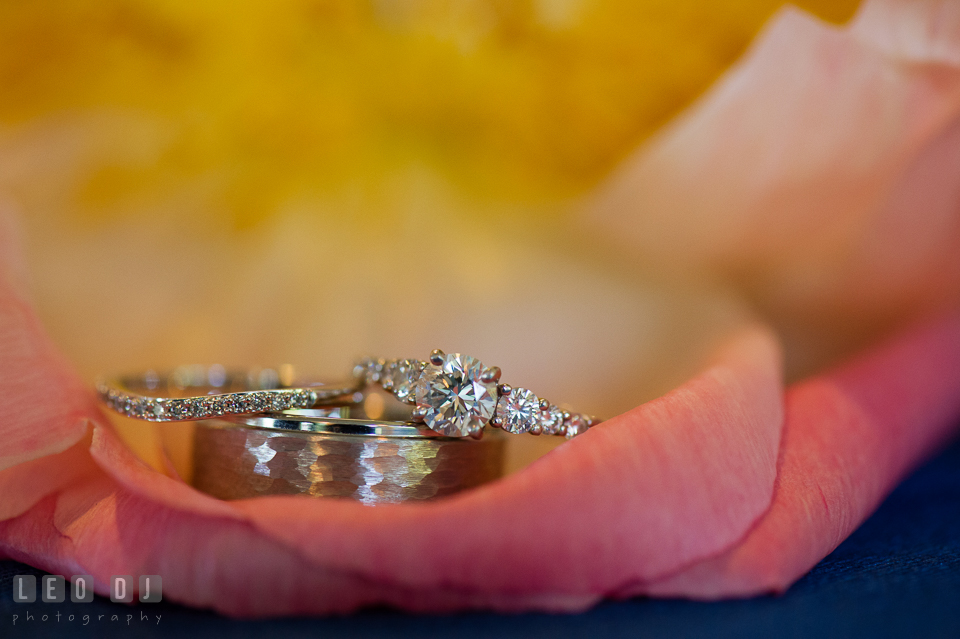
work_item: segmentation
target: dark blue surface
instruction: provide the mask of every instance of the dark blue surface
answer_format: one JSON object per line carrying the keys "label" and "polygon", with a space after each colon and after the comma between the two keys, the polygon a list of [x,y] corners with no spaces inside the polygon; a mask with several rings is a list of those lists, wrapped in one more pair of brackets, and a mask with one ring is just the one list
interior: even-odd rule
{"label": "dark blue surface", "polygon": [[[644,599],[607,603],[581,615],[512,615],[470,614],[447,616],[414,616],[388,611],[371,611],[345,618],[241,622],[165,603],[130,607],[98,599],[93,604],[15,604],[12,600],[12,574],[42,574],[16,562],[0,562],[0,637],[130,637],[134,636],[221,637],[380,637],[384,636],[433,637],[633,637],[947,637],[960,638],[960,442],[917,471],[892,494],[873,517],[783,596],[714,603]],[[36,619],[12,626],[12,617],[29,609]],[[93,616],[88,626],[65,621],[68,614]],[[138,621],[139,614],[161,615],[160,623]],[[62,621],[39,621],[40,615],[59,612]],[[132,613],[136,618],[127,626],[126,615]],[[108,619],[113,613],[120,616],[115,623]],[[95,615],[108,615],[98,622]]]}

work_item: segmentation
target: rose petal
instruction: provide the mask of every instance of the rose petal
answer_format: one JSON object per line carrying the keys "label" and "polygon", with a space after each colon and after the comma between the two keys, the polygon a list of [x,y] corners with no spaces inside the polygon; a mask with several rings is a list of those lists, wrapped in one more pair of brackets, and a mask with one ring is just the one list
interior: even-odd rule
{"label": "rose petal", "polygon": [[114,574],[162,574],[165,599],[211,608],[239,617],[349,612],[365,605],[388,603],[411,610],[434,611],[474,608],[571,610],[585,608],[596,601],[597,595],[558,595],[547,593],[506,594],[464,591],[441,584],[421,589],[366,579],[361,576],[340,572],[305,560],[299,553],[261,534],[247,524],[231,519],[223,520],[174,510],[132,494],[107,478],[65,491],[58,499],[48,498],[20,519],[0,523],[0,553],[59,574],[92,574],[97,592],[107,595],[109,579]]}
{"label": "rose petal", "polygon": [[199,492],[187,485],[180,479],[158,473],[133,454],[120,440],[112,428],[97,425],[94,429],[89,452],[95,462],[121,485],[131,488],[138,494],[148,500],[173,507],[179,510],[218,516],[239,518],[237,510],[227,503]]}
{"label": "rose petal", "polygon": [[0,440],[3,444],[0,454],[0,471],[20,463],[67,450],[85,435],[89,422],[98,418],[100,414],[88,391],[78,379],[44,332],[36,315],[24,296],[22,283],[21,264],[12,262],[17,258],[11,216],[6,206],[0,203],[0,365]]}
{"label": "rose petal", "polygon": [[84,438],[63,452],[28,461],[0,471],[0,520],[12,518],[25,512],[44,497],[99,474],[100,470],[93,462],[89,453],[89,439]]}
{"label": "rose petal", "polygon": [[377,602],[435,611],[468,607],[582,609],[626,581],[655,577],[722,550],[741,537],[767,507],[772,494],[781,419],[778,349],[768,332],[752,331],[737,338],[703,374],[672,393],[598,427],[564,445],[523,472],[474,491],[437,502],[372,508],[348,501],[276,497],[230,503],[216,502],[134,460],[107,429],[97,427],[92,446],[94,457],[111,475],[63,491],[53,503],[49,498],[21,517],[0,524],[0,550],[48,569],[79,564],[99,580],[111,574],[163,574],[166,596],[195,605],[209,605],[237,616],[342,611]]}
{"label": "rose petal", "polygon": [[628,592],[713,598],[748,595],[784,590],[830,552],[864,520],[904,475],[956,431],[960,412],[960,315],[938,323],[915,331],[853,363],[793,387],[787,395],[787,419],[775,498],[771,510],[740,546],[714,559],[703,562],[666,579]]}
{"label": "rose petal", "polygon": [[960,41],[960,14],[954,1],[867,1],[852,25],[838,30],[794,9],[784,9],[765,29],[746,56],[694,106],[624,164],[593,211],[592,221],[629,248],[625,253],[675,268],[712,268],[738,276],[770,306],[797,317],[827,314],[833,331],[841,320],[863,324],[872,314],[909,313],[960,298],[960,220],[956,206],[960,193]]}

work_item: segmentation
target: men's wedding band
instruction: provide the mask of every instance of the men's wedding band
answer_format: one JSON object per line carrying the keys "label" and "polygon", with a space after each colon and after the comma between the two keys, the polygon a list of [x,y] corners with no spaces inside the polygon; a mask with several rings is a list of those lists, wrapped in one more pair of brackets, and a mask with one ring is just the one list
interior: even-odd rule
{"label": "men's wedding band", "polygon": [[432,499],[449,495],[499,478],[503,473],[505,437],[487,437],[480,441],[440,436],[424,427],[406,423],[359,419],[341,419],[327,415],[335,410],[291,411],[273,416],[247,415],[199,422],[194,434],[192,483],[197,489],[221,499],[240,499],[266,495],[289,494],[347,498],[370,504]]}

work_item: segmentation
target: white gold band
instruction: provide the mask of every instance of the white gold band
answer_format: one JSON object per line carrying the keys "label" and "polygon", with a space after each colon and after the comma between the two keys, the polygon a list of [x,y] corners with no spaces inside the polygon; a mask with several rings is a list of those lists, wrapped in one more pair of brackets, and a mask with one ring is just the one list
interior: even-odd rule
{"label": "white gold band", "polygon": [[358,390],[355,383],[333,386],[281,387],[278,376],[270,369],[258,369],[247,371],[228,371],[220,366],[202,367],[189,365],[164,374],[152,372],[98,381],[96,387],[100,399],[113,410],[128,417],[155,422],[190,421],[235,415],[265,413],[310,408],[319,403],[329,403],[349,398]]}

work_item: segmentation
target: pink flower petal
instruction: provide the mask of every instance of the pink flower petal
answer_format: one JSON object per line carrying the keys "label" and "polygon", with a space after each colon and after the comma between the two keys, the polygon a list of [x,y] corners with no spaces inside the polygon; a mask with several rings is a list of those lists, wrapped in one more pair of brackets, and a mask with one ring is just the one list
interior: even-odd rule
{"label": "pink flower petal", "polygon": [[955,431],[960,413],[960,315],[945,321],[920,329],[846,366],[793,387],[787,395],[787,417],[776,493],[771,510],[737,548],[658,582],[630,590],[629,594],[683,595],[704,598],[743,596],[785,590],[851,533],[874,509],[904,475]]}
{"label": "pink flower petal", "polygon": [[224,517],[241,518],[235,508],[228,503],[198,492],[179,479],[158,473],[134,455],[120,440],[111,428],[97,425],[94,429],[89,454],[97,464],[122,486],[130,487],[132,490],[148,500],[173,507],[179,510]]}
{"label": "pink flower petal", "polygon": [[673,393],[613,420],[569,442],[523,472],[477,490],[434,503],[371,508],[354,502],[287,497],[264,498],[226,504],[198,494],[175,480],[160,476],[130,456],[108,429],[97,427],[92,446],[94,458],[109,473],[48,498],[20,517],[0,523],[0,551],[50,570],[78,567],[101,580],[111,574],[162,574],[170,598],[239,615],[345,611],[376,602],[423,610],[493,607],[508,610],[539,608],[561,610],[582,609],[626,582],[652,578],[721,551],[743,536],[771,501],[781,420],[778,350],[767,332],[752,331],[736,339],[707,371]]}
{"label": "pink flower petal", "polygon": [[44,332],[35,313],[24,296],[20,263],[13,262],[17,257],[11,217],[0,202],[0,399],[0,442],[0,471],[20,463],[67,450],[85,435],[88,423],[100,415],[89,390],[84,387]]}
{"label": "pink flower petal", "polygon": [[956,209],[960,188],[960,29],[960,13],[955,2],[870,0],[850,26],[838,29],[788,7],[766,27],[748,53],[694,107],[666,128],[621,168],[594,209],[592,221],[631,254],[671,268],[716,268],[738,277],[776,308],[800,317],[828,312],[834,325],[841,319],[863,322],[867,313],[910,313],[960,299],[960,221]]}
{"label": "pink flower petal", "polygon": [[25,512],[45,496],[81,482],[100,473],[99,469],[94,463],[89,453],[89,440],[82,440],[65,451],[25,462],[0,471],[0,520],[13,518]]}

